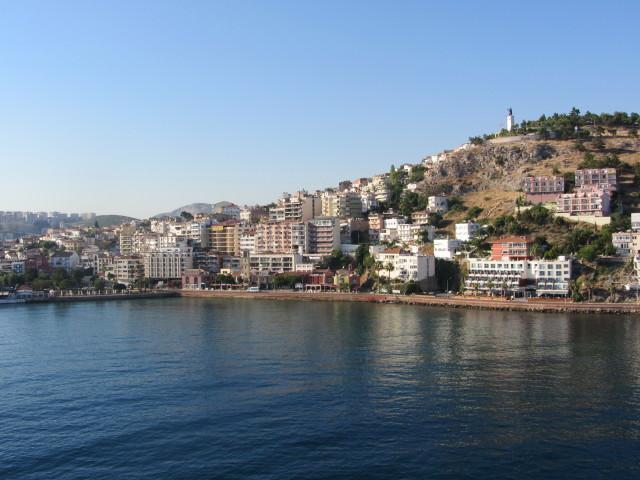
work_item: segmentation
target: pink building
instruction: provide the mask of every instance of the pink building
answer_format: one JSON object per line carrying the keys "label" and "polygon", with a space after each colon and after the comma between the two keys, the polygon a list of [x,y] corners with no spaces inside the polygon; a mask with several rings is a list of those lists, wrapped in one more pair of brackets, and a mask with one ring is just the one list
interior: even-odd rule
{"label": "pink building", "polygon": [[523,190],[527,198],[527,200],[533,203],[538,203],[557,199],[558,196],[564,192],[564,178],[561,176],[526,176],[523,181]]}
{"label": "pink building", "polygon": [[573,193],[563,194],[558,197],[557,202],[557,207],[556,211],[559,213],[566,213],[572,215],[581,215],[608,216],[610,212],[610,196],[607,191],[599,190],[593,191],[580,191]]}
{"label": "pink building", "polygon": [[577,188],[587,188],[591,189],[596,188],[606,191],[610,193],[616,191],[617,187],[617,176],[615,168],[603,168],[601,169],[584,169],[576,170],[575,175],[575,184]]}

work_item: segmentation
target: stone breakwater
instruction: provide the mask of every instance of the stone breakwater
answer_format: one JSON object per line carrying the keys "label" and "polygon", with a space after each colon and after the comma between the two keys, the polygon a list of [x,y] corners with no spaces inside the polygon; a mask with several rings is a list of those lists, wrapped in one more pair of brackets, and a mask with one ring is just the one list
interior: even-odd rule
{"label": "stone breakwater", "polygon": [[181,290],[180,295],[184,297],[209,298],[229,298],[262,299],[297,301],[339,301],[381,303],[417,305],[454,308],[488,309],[493,310],[556,313],[588,313],[633,314],[640,313],[640,304],[632,303],[599,303],[575,302],[568,300],[533,300],[529,301],[509,300],[501,298],[487,298],[483,297],[411,295],[410,296],[383,294],[357,293],[308,293],[285,291],[264,291],[258,292],[236,291],[215,291]]}

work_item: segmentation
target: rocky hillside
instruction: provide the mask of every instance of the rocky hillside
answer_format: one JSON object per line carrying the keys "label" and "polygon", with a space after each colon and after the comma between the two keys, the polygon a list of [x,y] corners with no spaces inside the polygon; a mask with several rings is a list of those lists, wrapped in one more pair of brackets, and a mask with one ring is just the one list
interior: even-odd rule
{"label": "rocky hillside", "polygon": [[[478,206],[484,210],[480,218],[489,218],[513,212],[516,199],[520,196],[522,177],[529,175],[571,174],[583,160],[586,153],[591,153],[597,158],[609,155],[615,155],[623,162],[632,167],[640,163],[640,142],[639,138],[623,137],[600,137],[597,148],[592,140],[582,140],[547,141],[534,140],[500,144],[487,143],[447,154],[445,159],[438,163],[427,167],[423,181],[419,182],[417,191],[426,195],[442,193],[459,196],[467,207]],[[632,196],[625,199],[625,206],[633,210],[640,207]],[[623,184],[633,184],[633,176],[622,171],[621,180]],[[634,193],[627,189],[628,194]]]}

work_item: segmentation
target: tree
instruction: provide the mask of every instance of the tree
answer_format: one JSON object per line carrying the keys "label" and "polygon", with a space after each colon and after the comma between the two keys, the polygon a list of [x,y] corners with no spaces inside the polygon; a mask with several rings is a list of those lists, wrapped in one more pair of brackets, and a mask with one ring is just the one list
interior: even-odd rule
{"label": "tree", "polygon": [[104,290],[106,285],[106,282],[101,278],[96,278],[93,282],[93,288],[97,290]]}
{"label": "tree", "polygon": [[119,292],[123,291],[127,288],[126,285],[125,285],[121,283],[115,283],[113,287],[114,290]]}
{"label": "tree", "polygon": [[192,221],[194,217],[193,216],[192,214],[186,211],[182,211],[180,214],[181,217],[186,221]]}
{"label": "tree", "polygon": [[387,269],[388,275],[388,292],[386,293],[391,293],[391,274],[394,269],[394,265],[390,262],[388,262],[385,266],[386,271]]}

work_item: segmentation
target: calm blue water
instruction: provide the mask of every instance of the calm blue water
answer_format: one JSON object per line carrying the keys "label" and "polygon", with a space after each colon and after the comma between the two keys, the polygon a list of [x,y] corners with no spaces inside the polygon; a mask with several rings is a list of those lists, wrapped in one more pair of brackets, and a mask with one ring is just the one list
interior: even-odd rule
{"label": "calm blue water", "polygon": [[408,306],[228,300],[170,299],[165,300],[2,307],[0,317],[0,479],[223,479],[456,478],[640,478],[640,320],[629,317],[542,315],[432,309]]}

